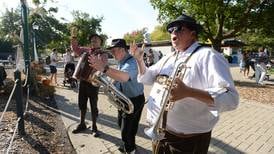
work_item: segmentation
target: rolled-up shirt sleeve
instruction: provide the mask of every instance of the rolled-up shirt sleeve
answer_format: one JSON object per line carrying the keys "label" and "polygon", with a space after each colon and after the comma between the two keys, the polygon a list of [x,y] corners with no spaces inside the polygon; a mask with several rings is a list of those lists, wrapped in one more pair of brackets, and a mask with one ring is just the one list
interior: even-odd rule
{"label": "rolled-up shirt sleeve", "polygon": [[206,73],[208,88],[204,88],[210,94],[214,101],[214,105],[211,108],[220,112],[234,110],[232,109],[238,108],[237,107],[239,103],[239,95],[234,85],[234,82],[231,75],[228,63],[227,62],[220,54],[208,54],[206,61],[205,59],[206,64],[205,66],[208,67],[204,69],[204,73]]}

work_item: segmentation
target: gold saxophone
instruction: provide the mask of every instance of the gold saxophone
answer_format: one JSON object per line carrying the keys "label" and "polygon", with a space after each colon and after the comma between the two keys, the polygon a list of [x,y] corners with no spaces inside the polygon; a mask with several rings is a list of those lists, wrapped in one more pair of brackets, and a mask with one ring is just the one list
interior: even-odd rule
{"label": "gold saxophone", "polygon": [[104,74],[98,71],[93,75],[92,80],[102,86],[103,86],[104,90],[104,92],[108,97],[110,99],[110,103],[114,105],[118,110],[121,110],[126,113],[129,114],[133,113],[134,109],[134,106],[130,99],[128,98],[113,85],[106,77],[107,76],[103,75]]}
{"label": "gold saxophone", "polygon": [[162,104],[162,107],[158,116],[154,124],[149,128],[147,128],[144,130],[145,134],[153,140],[159,140],[163,138],[164,137],[164,133],[163,131],[165,128],[161,125],[163,118],[163,114],[165,110],[169,110],[173,104],[175,102],[170,102],[169,99],[171,89],[173,86],[175,82],[175,78],[177,77],[181,78],[184,76],[186,69],[186,64],[185,62],[181,62],[177,67],[173,75],[169,77],[167,81],[166,80],[166,85],[165,90],[161,104]]}

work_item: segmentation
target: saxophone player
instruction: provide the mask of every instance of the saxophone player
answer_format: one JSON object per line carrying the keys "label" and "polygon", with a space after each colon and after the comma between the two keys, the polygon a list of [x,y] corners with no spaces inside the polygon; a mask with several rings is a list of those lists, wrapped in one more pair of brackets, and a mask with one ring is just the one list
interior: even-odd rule
{"label": "saxophone player", "polygon": [[[239,95],[235,88],[228,64],[223,56],[212,48],[203,46],[198,43],[198,35],[203,28],[191,17],[183,14],[167,25],[167,30],[171,36],[171,42],[173,47],[176,51],[169,54],[164,57],[155,64],[149,67],[146,67],[142,57],[144,52],[135,44],[131,44],[130,51],[137,61],[139,71],[138,80],[143,83],[150,84],[158,82],[166,76],[171,76],[179,63],[184,62],[185,66],[184,74],[181,78],[174,76],[174,81],[169,94],[168,101],[173,103],[172,107],[163,113],[162,123],[162,127],[164,139],[153,140],[153,153],[185,153],[206,154],[210,143],[212,130],[219,118],[219,112],[233,110],[238,106],[239,100]],[[160,112],[155,109],[157,101],[148,101],[148,113]],[[147,119],[153,122],[153,115]],[[152,91],[156,85],[154,84]],[[149,93],[152,95],[155,93]],[[162,97],[158,95],[157,97]]]}
{"label": "saxophone player", "polygon": [[134,111],[130,114],[125,113],[121,111],[118,111],[118,124],[121,129],[121,134],[123,145],[119,147],[119,151],[126,153],[135,153],[136,146],[135,143],[135,137],[137,133],[139,122],[143,108],[145,100],[144,93],[143,94],[144,89],[143,84],[137,82],[137,76],[138,72],[136,60],[130,55],[128,51],[128,47],[124,39],[113,39],[111,45],[108,49],[110,49],[111,53],[118,62],[118,69],[111,68],[103,63],[98,56],[89,56],[90,66],[95,68],[99,71],[103,72],[106,75],[115,80],[114,84],[116,88],[122,92],[126,96],[131,100],[134,106]]}

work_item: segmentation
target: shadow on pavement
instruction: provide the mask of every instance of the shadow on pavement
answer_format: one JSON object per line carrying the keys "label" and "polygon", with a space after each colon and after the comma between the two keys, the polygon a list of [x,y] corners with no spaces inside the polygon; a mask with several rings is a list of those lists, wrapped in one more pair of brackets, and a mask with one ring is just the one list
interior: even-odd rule
{"label": "shadow on pavement", "polygon": [[[72,120],[79,122],[79,110],[78,105],[74,104],[70,104],[68,98],[67,100],[64,96],[56,95],[55,94],[55,98],[58,103],[59,109],[61,112],[62,110],[62,115]],[[99,110],[99,117],[97,123],[112,128],[116,129],[120,129],[118,126],[117,121],[117,117],[110,116],[106,114],[102,113],[100,113],[100,108]],[[147,125],[139,124],[139,130],[137,134],[139,136],[144,138],[149,139],[144,133],[144,128],[145,128],[149,127]],[[91,122],[91,113],[89,110],[86,114],[86,120],[90,120]]]}
{"label": "shadow on pavement", "polygon": [[239,150],[220,140],[216,138],[212,137],[211,140],[211,142],[210,147],[214,149],[214,152],[209,151],[208,154],[222,153],[226,153],[241,154],[245,152]]}
{"label": "shadow on pavement", "polygon": [[269,87],[273,87],[273,85],[269,84],[266,83],[266,84],[262,86],[263,85],[259,85],[256,83],[244,81],[234,81],[235,85],[237,86],[244,87],[259,88],[265,88],[266,86]]}

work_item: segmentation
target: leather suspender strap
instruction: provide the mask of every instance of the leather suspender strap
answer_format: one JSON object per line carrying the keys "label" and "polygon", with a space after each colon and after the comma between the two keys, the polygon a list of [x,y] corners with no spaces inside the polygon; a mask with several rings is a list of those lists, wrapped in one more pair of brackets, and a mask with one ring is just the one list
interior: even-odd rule
{"label": "leather suspender strap", "polygon": [[[168,112],[166,109],[163,114],[162,125],[163,130],[167,129],[166,128],[167,116]],[[186,64],[195,52],[197,52],[202,46],[201,47],[200,45],[196,47],[192,53],[188,56],[184,62]],[[182,78],[183,80],[186,70],[185,68],[182,76]]]}

